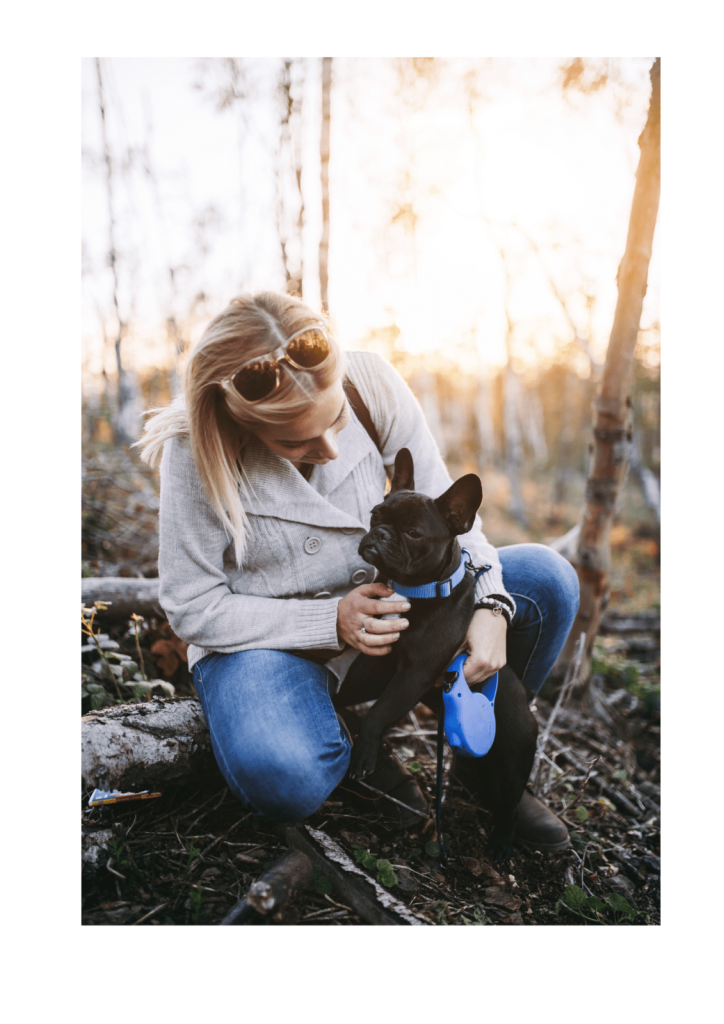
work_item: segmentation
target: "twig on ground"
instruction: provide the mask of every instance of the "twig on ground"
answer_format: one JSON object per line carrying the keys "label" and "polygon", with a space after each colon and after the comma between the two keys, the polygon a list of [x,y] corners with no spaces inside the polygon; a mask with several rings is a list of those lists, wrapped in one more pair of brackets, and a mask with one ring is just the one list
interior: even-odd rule
{"label": "twig on ground", "polygon": [[132,925],[138,925],[142,923],[146,920],[150,918],[156,913],[165,908],[168,904],[168,902],[164,902],[156,907],[134,922],[131,922]]}
{"label": "twig on ground", "polygon": [[585,644],[586,634],[582,632],[577,643],[573,659],[570,664],[554,706],[546,724],[543,735],[538,741],[533,771],[533,777],[534,781],[533,788],[537,790],[540,761],[540,754],[544,752],[550,736],[553,724],[559,713],[562,706],[578,678]]}
{"label": "twig on ground", "polygon": [[115,870],[112,866],[113,858],[111,857],[108,861],[106,865],[106,869],[111,873],[122,880],[127,881],[126,876]]}
{"label": "twig on ground", "polygon": [[[585,882],[583,877],[584,867],[584,861],[575,850],[576,849],[570,848],[570,852],[574,854],[581,864],[581,887],[587,891],[590,896],[594,896],[595,895],[590,888]],[[587,844],[584,850],[584,855],[587,848],[589,844]]]}
{"label": "twig on ground", "polygon": [[416,731],[420,736],[427,750],[430,757],[434,760],[436,757],[436,752],[421,731],[418,721],[413,711],[411,709],[409,716],[414,726]]}
{"label": "twig on ground", "polygon": [[411,806],[391,796],[361,780],[357,780],[359,784],[385,798],[405,809],[414,813],[421,819],[430,818],[431,816],[422,812],[418,809]]}
{"label": "twig on ground", "polygon": [[[601,790],[604,795],[628,814],[636,823],[639,811],[624,795],[604,781],[601,777],[596,776]],[[570,748],[565,746],[555,736],[551,736],[551,741],[559,750],[560,755],[565,758],[579,771],[585,773],[587,768],[586,763],[576,756]]]}

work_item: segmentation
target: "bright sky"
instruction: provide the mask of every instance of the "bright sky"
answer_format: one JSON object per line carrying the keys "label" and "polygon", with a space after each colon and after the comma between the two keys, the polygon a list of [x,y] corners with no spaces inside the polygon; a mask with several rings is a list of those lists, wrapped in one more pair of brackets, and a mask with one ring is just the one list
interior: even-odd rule
{"label": "bright sky", "polygon": [[[615,275],[624,247],[638,154],[637,139],[647,115],[650,59],[616,61],[630,101],[616,115],[615,102],[622,90],[606,89],[592,96],[562,95],[551,58],[445,61],[434,84],[402,94],[392,59],[334,59],[331,153],[330,309],[343,347],[364,345],[371,332],[394,324],[401,330],[397,345],[413,352],[461,353],[468,363],[473,345],[484,363],[500,366],[505,360],[505,277],[499,249],[504,249],[512,284],[508,305],[515,327],[513,351],[518,365],[530,367],[573,335],[546,278],[546,267],[569,302],[581,334],[592,333],[594,352],[603,357],[616,301]],[[203,290],[207,301],[198,308],[192,336],[237,292],[284,286],[276,232],[274,174],[279,121],[271,98],[279,61],[257,58],[247,63],[253,94],[245,105],[217,112],[209,91],[218,69],[191,59],[122,59],[102,60],[110,147],[117,167],[114,181],[121,312],[133,326],[125,348],[136,366],[166,359],[164,320],[172,309],[181,323],[188,320],[194,296]],[[107,266],[108,212],[95,61],[83,61],[84,217],[84,344],[87,373],[101,369],[101,317],[112,334],[111,273]],[[317,269],[320,224],[319,143],[321,100],[320,59],[305,59],[302,141],[306,213],[304,294],[313,307],[320,303]],[[655,246],[643,326],[658,320],[658,263]],[[396,208],[408,203],[418,217],[413,231],[391,221]],[[124,171],[128,153],[148,148],[155,185],[138,158]],[[476,71],[478,96],[471,114],[463,82]],[[589,321],[583,291],[596,297]],[[169,265],[176,267],[174,294],[168,276]]]}

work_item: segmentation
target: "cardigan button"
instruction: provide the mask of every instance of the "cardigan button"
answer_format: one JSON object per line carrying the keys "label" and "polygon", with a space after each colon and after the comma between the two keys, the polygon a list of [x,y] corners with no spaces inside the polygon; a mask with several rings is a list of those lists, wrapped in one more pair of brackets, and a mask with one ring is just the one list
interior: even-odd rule
{"label": "cardigan button", "polygon": [[342,533],[346,535],[351,535],[356,533],[358,529],[359,528],[348,527],[344,527],[346,528],[342,528]]}
{"label": "cardigan button", "polygon": [[303,546],[306,553],[312,555],[317,553],[321,546],[321,540],[317,537],[312,536],[306,539]]}
{"label": "cardigan button", "polygon": [[314,599],[321,598],[327,598],[331,597],[331,593],[328,591],[320,591],[314,595]]}
{"label": "cardigan button", "polygon": [[357,569],[351,576],[351,582],[355,584],[355,585],[359,585],[363,583],[367,580],[368,572],[366,569]]}

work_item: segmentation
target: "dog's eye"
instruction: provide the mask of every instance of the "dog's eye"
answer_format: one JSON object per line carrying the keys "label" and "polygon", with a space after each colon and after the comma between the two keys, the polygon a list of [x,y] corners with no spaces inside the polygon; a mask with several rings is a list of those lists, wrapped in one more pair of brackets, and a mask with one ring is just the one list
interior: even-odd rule
{"label": "dog's eye", "polygon": [[406,532],[408,536],[414,539],[418,539],[421,535],[421,534],[417,529],[413,528],[409,528]]}

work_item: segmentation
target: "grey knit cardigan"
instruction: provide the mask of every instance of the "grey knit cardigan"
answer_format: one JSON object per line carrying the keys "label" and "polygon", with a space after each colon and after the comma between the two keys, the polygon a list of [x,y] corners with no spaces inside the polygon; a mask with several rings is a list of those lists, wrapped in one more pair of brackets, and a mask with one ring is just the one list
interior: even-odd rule
{"label": "grey knit cardigan", "polygon": [[[349,425],[338,435],[339,458],[314,468],[307,482],[289,461],[271,452],[255,437],[246,446],[243,457],[245,471],[251,485],[250,494],[241,498],[252,529],[241,569],[236,567],[233,545],[201,484],[187,438],[179,435],[165,443],[161,467],[159,575],[161,604],[175,633],[189,644],[189,668],[210,652],[229,653],[259,648],[299,651],[325,649],[331,658],[328,665],[341,680],[357,653],[347,647],[347,656],[337,657],[344,649],[337,636],[337,607],[340,599],[356,586],[375,580],[376,570],[361,559],[357,548],[369,525],[371,508],[383,500],[387,470],[392,468],[397,451],[406,446],[414,457],[416,489],[436,498],[452,484],[418,403],[399,373],[379,355],[369,352],[347,352],[347,376],[356,386],[378,431],[381,454],[351,409]],[[476,599],[502,595],[514,614],[516,604],[504,589],[500,559],[483,534],[478,517],[471,531],[458,539],[469,551],[475,564],[492,566],[477,582]]]}

